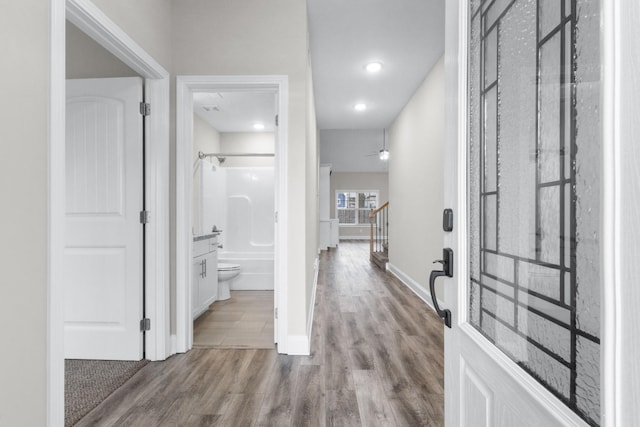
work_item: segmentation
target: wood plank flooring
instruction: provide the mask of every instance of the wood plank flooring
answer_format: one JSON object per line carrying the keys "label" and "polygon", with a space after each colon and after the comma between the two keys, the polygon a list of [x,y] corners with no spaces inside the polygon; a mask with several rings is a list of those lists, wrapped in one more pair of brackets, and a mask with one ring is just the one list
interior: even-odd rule
{"label": "wood plank flooring", "polygon": [[161,362],[151,362],[76,425],[83,426],[443,426],[443,326],[439,319],[423,302],[392,276],[369,263],[368,244],[357,242],[341,242],[339,248],[322,252],[315,308],[311,356],[278,355],[275,350],[245,349],[196,349]]}
{"label": "wood plank flooring", "polygon": [[274,291],[231,291],[231,298],[227,300],[214,302],[207,311],[194,321],[194,335],[193,348],[238,348],[271,349],[275,348],[274,340],[273,297]]}

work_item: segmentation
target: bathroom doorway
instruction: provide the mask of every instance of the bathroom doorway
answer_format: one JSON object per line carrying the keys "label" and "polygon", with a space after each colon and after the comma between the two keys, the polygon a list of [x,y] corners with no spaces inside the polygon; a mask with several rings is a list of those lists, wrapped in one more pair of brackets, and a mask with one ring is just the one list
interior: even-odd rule
{"label": "bathroom doorway", "polygon": [[286,211],[286,118],[278,125],[278,117],[286,117],[287,78],[279,76],[218,77],[178,77],[177,81],[177,188],[176,237],[177,245],[176,270],[177,274],[176,299],[176,348],[178,352],[188,351],[191,347],[244,348],[273,348],[277,343],[279,352],[286,353],[286,336],[286,309],[277,309],[286,306],[286,276],[284,266],[286,255],[286,229],[277,223]]}
{"label": "bathroom doorway", "polygon": [[192,221],[194,245],[192,281],[193,348],[274,348],[274,228],[275,197],[274,164],[276,133],[276,95],[274,91],[237,91],[193,92],[193,154],[194,158]]}

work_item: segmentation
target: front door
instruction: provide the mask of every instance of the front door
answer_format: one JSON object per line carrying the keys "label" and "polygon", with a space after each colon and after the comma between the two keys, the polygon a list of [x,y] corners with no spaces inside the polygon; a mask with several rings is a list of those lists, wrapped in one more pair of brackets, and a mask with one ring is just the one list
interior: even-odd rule
{"label": "front door", "polygon": [[600,0],[473,0],[447,3],[447,120],[445,205],[454,209],[454,230],[445,236],[445,246],[454,249],[454,278],[444,280],[445,301],[453,314],[452,328],[445,328],[446,425],[451,426],[522,426],[597,425],[601,423],[600,395],[602,255],[602,184],[603,180],[600,35]]}
{"label": "front door", "polygon": [[143,227],[139,220],[143,204],[143,135],[140,105],[142,98],[142,78],[128,78],[67,80],[66,166],[66,220],[64,261],[65,287],[64,319],[65,323],[65,358],[116,360],[141,360],[143,353],[143,343],[140,325],[143,309]]}

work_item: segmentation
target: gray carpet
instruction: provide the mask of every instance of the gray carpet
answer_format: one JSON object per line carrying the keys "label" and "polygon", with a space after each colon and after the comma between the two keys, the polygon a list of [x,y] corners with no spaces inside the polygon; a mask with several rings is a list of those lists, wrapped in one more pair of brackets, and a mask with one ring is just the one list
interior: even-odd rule
{"label": "gray carpet", "polygon": [[97,406],[113,392],[121,386],[137,372],[149,362],[144,360],[138,362],[118,361],[83,360],[65,360],[65,426],[70,427],[80,420],[86,414]]}

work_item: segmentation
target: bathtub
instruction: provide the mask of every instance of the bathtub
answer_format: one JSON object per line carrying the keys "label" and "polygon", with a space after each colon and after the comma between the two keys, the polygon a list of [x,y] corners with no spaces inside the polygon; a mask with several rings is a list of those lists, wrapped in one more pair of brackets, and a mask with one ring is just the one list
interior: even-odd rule
{"label": "bathtub", "polygon": [[274,256],[273,252],[232,252],[224,251],[218,253],[218,263],[230,263],[240,265],[241,273],[230,282],[230,290],[274,290]]}

